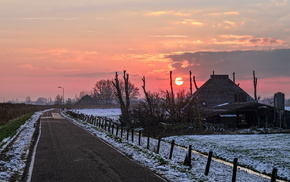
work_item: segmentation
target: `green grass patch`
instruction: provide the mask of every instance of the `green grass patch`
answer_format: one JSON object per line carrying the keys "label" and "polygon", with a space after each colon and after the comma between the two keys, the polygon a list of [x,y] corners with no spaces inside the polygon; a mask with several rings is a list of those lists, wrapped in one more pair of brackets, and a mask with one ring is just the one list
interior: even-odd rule
{"label": "green grass patch", "polygon": [[1,141],[5,138],[10,137],[16,134],[17,130],[22,125],[29,119],[30,119],[33,114],[33,113],[31,114],[26,114],[14,119],[8,121],[5,125],[0,127],[0,141]]}

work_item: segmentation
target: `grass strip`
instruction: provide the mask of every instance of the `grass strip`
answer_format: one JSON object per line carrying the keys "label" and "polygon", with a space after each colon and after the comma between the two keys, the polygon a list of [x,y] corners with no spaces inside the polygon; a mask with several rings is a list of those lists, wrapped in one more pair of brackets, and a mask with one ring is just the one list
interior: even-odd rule
{"label": "grass strip", "polygon": [[5,138],[10,137],[16,134],[17,131],[20,127],[22,125],[29,119],[32,117],[33,113],[29,114],[26,114],[14,119],[8,121],[5,125],[0,127],[0,141],[1,141]]}

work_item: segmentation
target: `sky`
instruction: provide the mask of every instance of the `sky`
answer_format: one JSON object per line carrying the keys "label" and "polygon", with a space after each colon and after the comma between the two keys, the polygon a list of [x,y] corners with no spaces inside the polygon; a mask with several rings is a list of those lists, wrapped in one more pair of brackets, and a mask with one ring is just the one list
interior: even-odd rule
{"label": "sky", "polygon": [[285,92],[286,98],[290,97],[290,26],[290,4],[289,0],[184,0],[108,0],[104,1],[88,0],[60,0],[56,1],[22,0],[0,0],[0,101],[23,100],[29,95],[33,101],[40,97],[53,98],[63,93],[59,86],[64,88],[65,98],[73,98],[82,91],[88,91],[92,90],[96,82],[103,79],[113,79],[116,71],[120,76],[125,69],[130,75],[130,81],[141,89],[142,83],[141,78],[145,75],[147,90],[156,91],[169,89],[169,71],[173,71],[173,78],[182,77],[184,82],[182,86],[174,86],[175,91],[183,89],[189,90],[189,70],[196,77],[197,85],[201,86],[212,74],[226,74],[232,77],[232,72],[236,73],[236,80],[244,90],[253,96],[253,82],[252,73],[254,69],[258,80],[258,94],[262,97],[272,96],[277,92]]}

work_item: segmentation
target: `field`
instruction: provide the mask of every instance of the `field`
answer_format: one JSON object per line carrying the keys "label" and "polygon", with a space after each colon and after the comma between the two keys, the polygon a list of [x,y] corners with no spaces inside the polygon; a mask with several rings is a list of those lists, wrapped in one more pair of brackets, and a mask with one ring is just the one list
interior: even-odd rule
{"label": "field", "polygon": [[228,161],[233,161],[234,158],[238,158],[239,164],[263,173],[267,173],[271,174],[273,167],[276,167],[278,170],[278,176],[285,178],[290,179],[290,134],[262,134],[256,135],[212,135],[178,136],[167,137],[165,140],[170,141],[175,140],[178,145],[185,146],[192,145],[193,149],[203,153],[207,153],[211,150],[213,151],[216,157],[222,158]]}
{"label": "field", "polygon": [[[278,176],[290,180],[290,134],[255,134],[251,135],[202,135],[180,136],[175,136],[164,138],[168,142],[175,140],[177,145],[187,147],[191,144],[193,149],[203,153],[208,153],[211,149],[214,153],[214,156],[232,162],[234,158],[238,158],[239,164],[259,172],[271,174],[274,167],[278,168]],[[89,109],[87,110],[77,110],[79,112],[90,115],[101,116],[105,116],[115,118],[121,113],[119,109],[104,110],[94,109]]]}

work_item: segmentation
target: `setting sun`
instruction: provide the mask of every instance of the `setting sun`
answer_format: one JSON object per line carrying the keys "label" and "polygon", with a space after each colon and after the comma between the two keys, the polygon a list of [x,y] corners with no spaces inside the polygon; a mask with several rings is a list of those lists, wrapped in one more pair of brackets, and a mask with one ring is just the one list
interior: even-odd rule
{"label": "setting sun", "polygon": [[175,80],[175,84],[178,85],[182,85],[184,82],[182,78],[183,77],[177,77]]}

